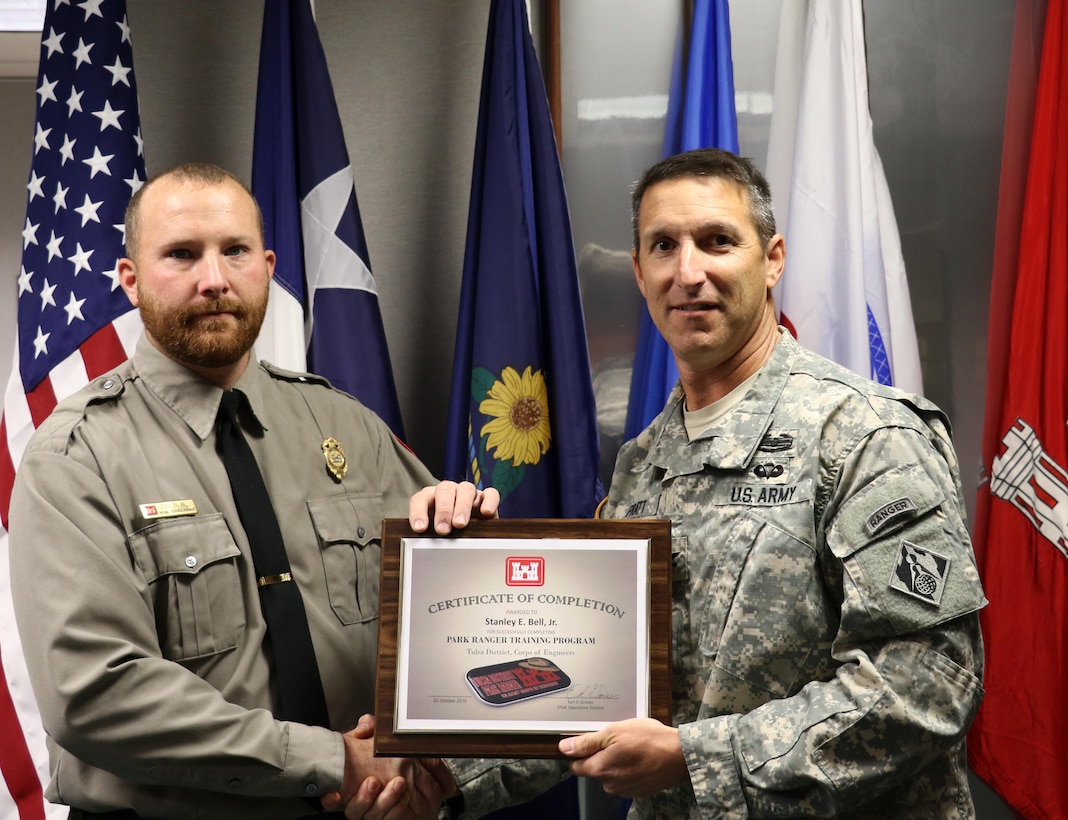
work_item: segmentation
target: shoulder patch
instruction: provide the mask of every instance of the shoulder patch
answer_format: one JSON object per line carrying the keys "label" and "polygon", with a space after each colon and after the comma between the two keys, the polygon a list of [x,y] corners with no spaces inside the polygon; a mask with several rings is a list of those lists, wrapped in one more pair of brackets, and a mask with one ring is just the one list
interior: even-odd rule
{"label": "shoulder patch", "polygon": [[917,507],[914,501],[908,496],[902,496],[883,505],[869,516],[866,522],[866,526],[870,535],[875,535],[883,526],[904,516],[917,513]]}
{"label": "shoulder patch", "polygon": [[906,540],[901,540],[897,560],[889,581],[889,587],[936,606],[940,605],[951,563],[950,557],[921,547]]}

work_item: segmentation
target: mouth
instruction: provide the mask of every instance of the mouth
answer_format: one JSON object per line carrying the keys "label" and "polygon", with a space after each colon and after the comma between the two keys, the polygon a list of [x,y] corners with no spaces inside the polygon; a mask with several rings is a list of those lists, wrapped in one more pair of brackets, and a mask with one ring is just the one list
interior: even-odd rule
{"label": "mouth", "polygon": [[191,320],[195,322],[205,322],[220,321],[229,318],[237,318],[235,313],[227,311],[208,311],[206,312],[198,313],[191,316]]}
{"label": "mouth", "polygon": [[690,312],[695,313],[708,311],[716,309],[716,304],[709,302],[694,302],[674,306],[673,310],[684,312]]}
{"label": "mouth", "polygon": [[231,318],[240,319],[243,314],[240,304],[232,301],[228,302],[215,301],[204,305],[201,309],[192,312],[191,317],[194,320],[217,320],[227,318]]}

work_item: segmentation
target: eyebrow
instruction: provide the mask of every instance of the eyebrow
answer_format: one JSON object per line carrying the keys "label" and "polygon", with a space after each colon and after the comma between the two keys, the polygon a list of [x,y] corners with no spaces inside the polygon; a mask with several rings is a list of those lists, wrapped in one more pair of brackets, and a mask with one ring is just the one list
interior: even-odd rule
{"label": "eyebrow", "polygon": [[[741,232],[737,223],[715,219],[700,224],[695,227],[687,226],[686,232],[701,236],[714,233],[731,234],[737,234]],[[677,227],[670,227],[665,224],[659,224],[650,227],[640,233],[640,238],[644,240],[665,235],[673,235],[678,232]]]}

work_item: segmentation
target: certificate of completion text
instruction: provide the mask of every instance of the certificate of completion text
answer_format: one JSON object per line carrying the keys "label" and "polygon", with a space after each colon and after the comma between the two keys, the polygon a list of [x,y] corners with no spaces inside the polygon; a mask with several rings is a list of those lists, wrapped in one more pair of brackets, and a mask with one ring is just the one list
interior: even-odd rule
{"label": "certificate of completion text", "polygon": [[522,539],[414,537],[401,539],[402,586],[398,638],[396,732],[574,732],[598,729],[610,722],[649,715],[649,541],[642,539]]}

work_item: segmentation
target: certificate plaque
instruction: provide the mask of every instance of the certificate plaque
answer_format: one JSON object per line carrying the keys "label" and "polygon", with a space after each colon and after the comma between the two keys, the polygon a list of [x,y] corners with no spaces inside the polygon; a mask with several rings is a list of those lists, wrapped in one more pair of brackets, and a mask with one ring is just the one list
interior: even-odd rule
{"label": "certificate plaque", "polygon": [[633,717],[651,717],[670,724],[670,521],[653,520],[478,520],[446,537],[412,531],[404,518],[383,521],[375,750],[380,755],[555,757],[560,738]]}

